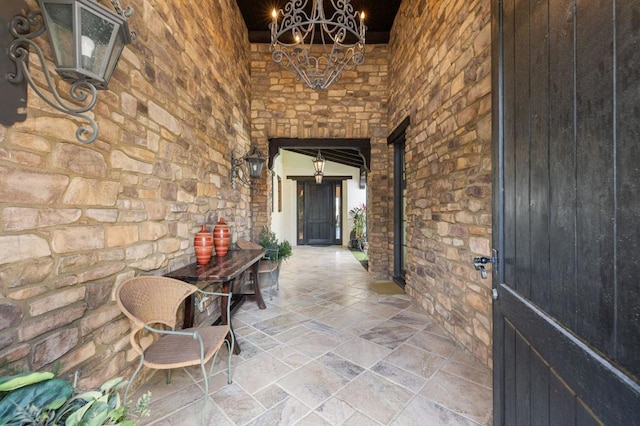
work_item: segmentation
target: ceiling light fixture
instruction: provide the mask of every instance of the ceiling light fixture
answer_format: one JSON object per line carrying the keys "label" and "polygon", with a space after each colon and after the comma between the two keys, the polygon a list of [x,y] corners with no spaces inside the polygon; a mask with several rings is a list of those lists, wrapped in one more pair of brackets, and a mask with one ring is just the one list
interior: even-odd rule
{"label": "ceiling light fixture", "polygon": [[[77,139],[84,143],[91,143],[97,138],[98,130],[95,120],[86,113],[94,107],[97,101],[97,91],[106,89],[111,76],[117,65],[124,46],[132,41],[136,35],[128,30],[128,17],[134,12],[130,6],[125,9],[121,8],[118,0],[110,0],[117,13],[92,0],[37,0],[41,10],[32,10],[26,16],[19,14],[10,19],[9,31],[13,39],[7,49],[9,58],[15,62],[15,72],[8,73],[5,80],[15,85],[22,84],[26,80],[36,94],[52,107],[59,111],[88,121],[91,127],[81,127],[76,132]],[[47,30],[56,66],[56,71],[66,82],[70,83],[69,96],[76,105],[70,105],[60,96],[52,79],[42,50],[32,39],[41,35]],[[30,48],[39,59],[47,86],[53,97],[45,96],[33,79],[29,71],[28,63]],[[24,120],[26,115],[8,114],[13,121]],[[19,99],[21,106],[26,106],[26,85],[25,92]]]}
{"label": "ceiling light fixture", "polygon": [[314,165],[314,171],[315,169],[314,177],[317,184],[319,184],[322,182],[325,163],[325,159],[321,156],[321,152],[318,149],[318,153],[316,158],[312,160],[312,161]]}
{"label": "ceiling light fixture", "polygon": [[322,156],[320,150],[318,150],[318,153],[315,159],[312,160],[312,161],[314,165],[314,169],[316,173],[318,172],[323,173],[325,164],[325,160]]}
{"label": "ceiling light fixture", "polygon": [[323,0],[289,0],[283,9],[272,11],[271,35],[271,48],[273,61],[294,72],[312,89],[325,89],[337,79],[343,70],[352,69],[364,62],[365,31],[364,12],[355,12],[349,0],[330,0],[332,14],[328,20],[325,14]]}

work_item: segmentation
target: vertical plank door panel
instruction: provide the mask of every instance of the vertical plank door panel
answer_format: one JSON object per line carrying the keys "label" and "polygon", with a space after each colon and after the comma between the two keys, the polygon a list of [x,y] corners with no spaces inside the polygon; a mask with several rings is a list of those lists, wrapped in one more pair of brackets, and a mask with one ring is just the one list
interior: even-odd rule
{"label": "vertical plank door panel", "polygon": [[[577,184],[577,217],[578,255],[577,262],[578,284],[576,333],[602,351],[611,355],[613,351],[614,315],[613,286],[614,282],[614,246],[613,242],[614,218],[613,127],[613,26],[612,21],[613,5],[612,0],[585,1],[578,0],[576,14],[576,58]],[[599,12],[593,14],[594,6]]]}
{"label": "vertical plank door panel", "polygon": [[[616,125],[617,131],[617,199],[617,229],[616,254],[617,277],[616,300],[617,304],[616,321],[617,327],[616,358],[620,363],[640,380],[640,282],[638,278],[640,266],[640,105],[640,35],[640,1],[618,1],[616,13],[617,79],[616,97],[617,101]],[[635,39],[628,34],[636,34]]]}

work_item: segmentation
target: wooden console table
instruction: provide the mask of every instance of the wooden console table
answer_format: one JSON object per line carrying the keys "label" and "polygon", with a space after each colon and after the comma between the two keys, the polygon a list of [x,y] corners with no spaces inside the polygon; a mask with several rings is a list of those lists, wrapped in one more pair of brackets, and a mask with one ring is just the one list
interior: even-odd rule
{"label": "wooden console table", "polygon": [[[251,267],[253,274],[253,288],[257,304],[260,309],[266,308],[259,286],[258,271],[259,262],[265,254],[265,249],[244,250],[230,250],[226,255],[221,257],[213,256],[207,265],[200,265],[193,263],[185,266],[167,274],[165,276],[193,284],[198,282],[217,283],[222,283],[222,293],[228,293],[233,280],[239,277]],[[193,326],[195,312],[193,296],[189,296],[185,301],[184,318],[184,328],[188,328]],[[226,309],[221,309],[220,323],[228,324],[229,320],[226,316]],[[238,307],[244,295],[234,295],[233,299],[239,298],[233,307]],[[221,307],[226,306],[227,300],[224,296],[221,301]],[[238,354],[240,350],[236,341],[234,353]]]}

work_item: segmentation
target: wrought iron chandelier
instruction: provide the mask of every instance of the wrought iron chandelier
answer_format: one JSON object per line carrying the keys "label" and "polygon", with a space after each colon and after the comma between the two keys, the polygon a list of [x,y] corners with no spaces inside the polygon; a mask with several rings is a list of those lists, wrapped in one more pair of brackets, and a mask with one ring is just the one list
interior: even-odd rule
{"label": "wrought iron chandelier", "polygon": [[[353,69],[364,62],[365,31],[364,12],[355,12],[349,0],[330,0],[331,9],[335,12],[327,19],[322,0],[289,0],[283,9],[272,11],[271,36],[271,48],[273,61],[292,71],[312,89],[325,89],[337,79],[343,70]],[[310,1],[312,3],[310,15],[308,12]]]}

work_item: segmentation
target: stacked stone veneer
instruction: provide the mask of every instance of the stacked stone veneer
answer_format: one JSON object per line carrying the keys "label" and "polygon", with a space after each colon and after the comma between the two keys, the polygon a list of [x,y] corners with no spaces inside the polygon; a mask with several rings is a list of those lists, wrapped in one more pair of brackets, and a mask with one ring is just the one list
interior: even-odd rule
{"label": "stacked stone veneer", "polygon": [[[249,44],[243,20],[234,0],[206,2],[147,0],[131,0],[135,12],[129,23],[139,36],[125,51],[107,91],[100,92],[94,113],[101,133],[95,143],[85,146],[74,140],[79,121],[55,112],[30,92],[27,121],[0,129],[0,360],[4,370],[46,370],[59,366],[63,374],[80,373],[81,386],[92,386],[127,369],[133,358],[128,341],[128,324],[111,298],[114,287],[125,278],[140,274],[160,274],[194,260],[193,237],[202,223],[214,224],[220,215],[242,235],[250,233],[249,190],[240,186],[232,191],[229,177],[231,151],[244,154],[250,147],[250,89]],[[31,67],[39,82],[44,81],[33,56]],[[30,9],[38,7],[34,0],[29,0]],[[45,38],[38,39],[40,44],[49,44]]]}
{"label": "stacked stone veneer", "polygon": [[[485,363],[491,365],[491,317],[490,280],[482,280],[472,266],[472,256],[491,255],[491,217],[490,88],[491,68],[490,0],[449,0],[437,1],[417,0],[403,2],[393,28],[390,45],[389,88],[389,129],[393,130],[406,116],[411,117],[406,136],[408,270],[406,291],[440,321],[444,328]],[[389,256],[394,251],[389,238]],[[391,155],[388,167],[393,170]],[[392,194],[390,178],[388,192]]]}
{"label": "stacked stone veneer", "polygon": [[[346,71],[325,91],[312,90],[296,78],[292,71],[285,70],[273,62],[268,44],[251,44],[252,141],[266,151],[269,138],[370,138],[372,163],[368,179],[368,204],[375,207],[369,209],[368,225],[370,245],[369,249],[371,274],[386,278],[388,270],[387,244],[388,224],[388,198],[385,190],[378,191],[374,188],[387,188],[387,118],[388,68],[389,58],[387,45],[367,45],[365,63],[353,71]],[[262,204],[259,198],[253,198],[255,203],[264,205],[253,211],[265,212],[253,221],[257,229],[269,222],[266,185],[255,197],[262,197]]]}

